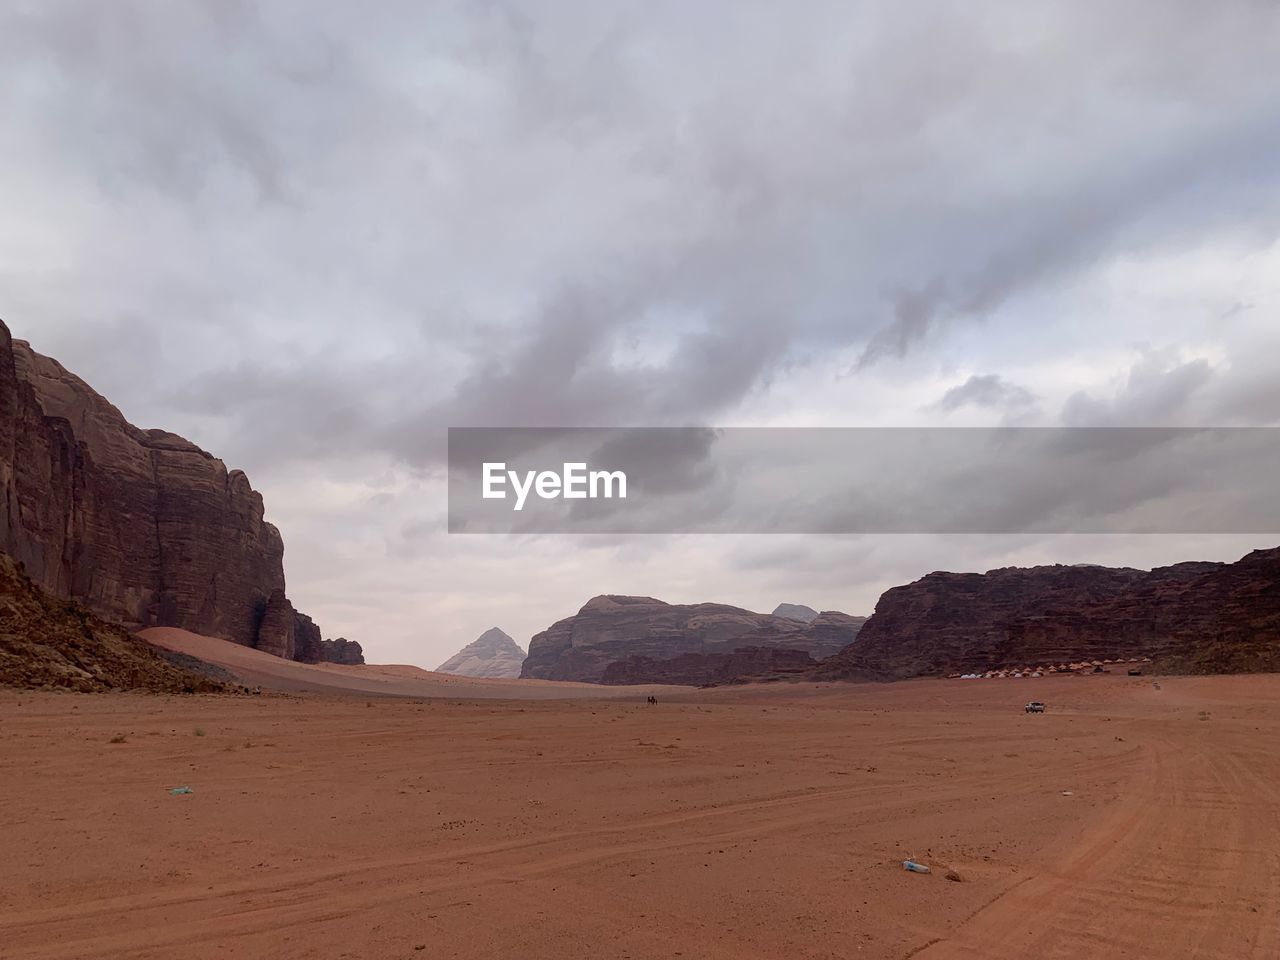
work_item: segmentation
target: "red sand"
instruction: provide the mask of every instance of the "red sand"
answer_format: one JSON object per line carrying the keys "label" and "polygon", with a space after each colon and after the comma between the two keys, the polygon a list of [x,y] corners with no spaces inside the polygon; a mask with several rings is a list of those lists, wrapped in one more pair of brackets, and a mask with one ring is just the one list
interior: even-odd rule
{"label": "red sand", "polygon": [[[464,701],[349,696],[171,697],[0,692],[0,958],[88,958],[466,958],[976,958],[1272,958],[1280,946],[1280,676],[1150,680],[1111,676],[998,682],[930,681],[878,686],[780,686],[697,692],[650,707],[633,691],[626,700]],[[1049,702],[1047,715],[1024,716],[1020,704],[1035,697]],[[902,871],[908,855],[935,867],[927,877]],[[965,882],[943,878],[952,866]]]}
{"label": "red sand", "polygon": [[170,627],[154,627],[137,634],[156,646],[187,654],[229,670],[248,684],[276,690],[296,692],[375,694],[408,697],[439,697],[547,699],[568,697],[602,699],[633,698],[637,692],[656,693],[684,690],[688,688],[652,686],[623,689],[592,684],[534,680],[477,679],[434,672],[410,665],[370,665],[304,664],[282,659],[248,647]]}

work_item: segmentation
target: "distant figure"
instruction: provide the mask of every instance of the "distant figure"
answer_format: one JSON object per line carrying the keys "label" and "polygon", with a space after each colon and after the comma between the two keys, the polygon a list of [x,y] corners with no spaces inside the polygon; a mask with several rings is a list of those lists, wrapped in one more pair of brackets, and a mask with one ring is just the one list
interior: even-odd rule
{"label": "distant figure", "polygon": [[647,702],[652,705],[657,703],[656,697],[651,695],[647,697]]}

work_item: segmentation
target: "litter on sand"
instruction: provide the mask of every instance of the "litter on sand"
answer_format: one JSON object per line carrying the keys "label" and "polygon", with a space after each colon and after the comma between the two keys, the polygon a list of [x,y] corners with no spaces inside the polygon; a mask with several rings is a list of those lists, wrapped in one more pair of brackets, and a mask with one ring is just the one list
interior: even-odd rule
{"label": "litter on sand", "polygon": [[184,785],[172,788],[169,791],[171,795],[181,795],[192,794],[195,792],[189,786]]}
{"label": "litter on sand", "polygon": [[921,864],[913,860],[908,859],[903,861],[903,866],[906,871],[926,874],[930,873],[930,869],[927,865]]}

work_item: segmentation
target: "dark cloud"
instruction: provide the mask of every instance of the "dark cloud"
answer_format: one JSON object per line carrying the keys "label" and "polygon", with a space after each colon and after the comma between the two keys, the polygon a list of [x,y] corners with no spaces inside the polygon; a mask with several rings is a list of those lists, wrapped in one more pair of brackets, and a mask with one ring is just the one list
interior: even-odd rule
{"label": "dark cloud", "polygon": [[1097,398],[1085,392],[1074,393],[1063,406],[1062,421],[1069,426],[1173,426],[1202,419],[1191,415],[1196,398],[1213,379],[1215,370],[1206,358],[1198,358],[1184,362],[1160,352],[1150,352],[1130,368],[1122,384],[1111,398]]}
{"label": "dark cloud", "polygon": [[937,405],[938,409],[945,411],[953,411],[969,405],[988,408],[1011,407],[1024,407],[1034,403],[1037,398],[1032,392],[1016,384],[1011,383],[994,374],[982,375],[970,375],[964,383],[947,390]]}
{"label": "dark cloud", "polygon": [[[969,17],[814,3],[783,19],[769,6],[593,4],[589,16],[554,4],[490,3],[434,11],[393,3],[356,15],[345,5],[154,5],[51,2],[5,13],[4,103],[27,144],[19,157],[53,159],[42,181],[92,192],[119,211],[129,269],[99,290],[106,312],[145,317],[157,332],[206,315],[245,349],[218,349],[197,363],[191,387],[166,393],[185,407],[210,395],[220,416],[259,421],[258,405],[227,406],[221,386],[229,377],[321,427],[339,406],[411,463],[429,459],[445,423],[668,423],[721,417],[802,354],[854,348],[865,365],[905,355],[939,323],[983,317],[1005,302],[1123,251],[1194,242],[1208,230],[1275,213],[1260,198],[1275,196],[1277,129],[1267,92],[1240,80],[1276,59],[1276,12],[1264,4],[1226,3],[1210,22],[1197,4],[1138,4],[1122,16],[1069,5],[1009,13],[998,30]],[[265,361],[282,343],[311,363],[310,330],[335,344],[368,331],[399,346],[403,400],[390,414],[358,394],[389,371],[383,357],[347,350],[342,370],[315,370],[345,401],[314,404],[314,385]],[[661,356],[620,363],[616,348],[627,338],[666,345]],[[311,456],[309,445],[281,444],[279,456]],[[59,324],[93,325],[92,312]]]}

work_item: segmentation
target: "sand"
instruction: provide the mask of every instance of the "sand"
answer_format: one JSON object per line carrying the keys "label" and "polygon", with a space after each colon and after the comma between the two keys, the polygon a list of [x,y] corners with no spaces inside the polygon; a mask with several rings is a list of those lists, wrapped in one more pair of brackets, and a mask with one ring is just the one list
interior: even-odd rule
{"label": "sand", "polygon": [[[778,686],[685,692],[672,700],[430,700],[326,694],[183,698],[0,692],[0,957],[6,958],[653,958],[1211,958],[1280,956],[1280,676],[1164,680],[1110,676],[1012,681],[922,681],[883,686]],[[1033,697],[1049,702],[1048,714],[1027,717],[1020,705]],[[935,868],[927,877],[902,871],[907,855]]]}
{"label": "sand", "polygon": [[372,665],[305,664],[287,660],[247,647],[171,627],[152,627],[137,634],[153,645],[192,656],[230,671],[247,684],[279,691],[318,693],[348,693],[419,698],[464,697],[471,699],[558,699],[568,697],[595,699],[634,699],[636,692],[659,694],[679,691],[687,688],[656,685],[631,687],[627,689],[593,684],[557,681],[523,680],[514,686],[512,680],[472,678],[430,671],[410,664]]}

